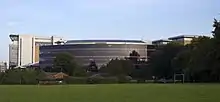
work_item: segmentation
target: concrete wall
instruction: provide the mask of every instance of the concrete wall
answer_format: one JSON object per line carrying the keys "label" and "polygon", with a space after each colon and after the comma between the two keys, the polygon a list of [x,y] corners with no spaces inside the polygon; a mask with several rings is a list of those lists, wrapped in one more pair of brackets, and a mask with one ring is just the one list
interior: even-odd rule
{"label": "concrete wall", "polygon": [[33,62],[33,42],[32,40],[33,36],[29,35],[21,35],[23,36],[19,36],[19,65],[25,65]]}
{"label": "concrete wall", "polygon": [[39,45],[35,45],[35,54],[34,52],[35,56],[34,54],[35,58],[35,61],[33,62],[39,62],[39,51],[40,53],[39,49]]}

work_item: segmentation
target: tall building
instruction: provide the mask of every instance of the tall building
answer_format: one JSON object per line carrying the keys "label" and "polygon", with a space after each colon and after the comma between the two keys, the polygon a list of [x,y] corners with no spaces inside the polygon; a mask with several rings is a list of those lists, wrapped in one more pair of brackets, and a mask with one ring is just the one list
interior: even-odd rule
{"label": "tall building", "polygon": [[1,61],[0,64],[0,72],[5,72],[7,69],[7,62]]}
{"label": "tall building", "polygon": [[53,45],[57,42],[64,39],[61,38],[59,37],[50,36],[52,37],[39,37],[32,35],[21,35],[11,34],[9,36],[11,40],[11,44],[9,44],[9,66],[21,66],[32,63],[39,62],[39,47],[42,45]]}

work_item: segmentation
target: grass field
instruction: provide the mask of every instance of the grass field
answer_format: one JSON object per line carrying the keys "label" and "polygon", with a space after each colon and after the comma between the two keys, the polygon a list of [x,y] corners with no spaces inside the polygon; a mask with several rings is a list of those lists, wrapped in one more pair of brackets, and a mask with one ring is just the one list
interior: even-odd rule
{"label": "grass field", "polygon": [[5,86],[0,86],[0,102],[220,102],[220,84],[118,84],[120,85],[114,84],[116,85],[74,85],[52,86],[9,86],[3,85]]}

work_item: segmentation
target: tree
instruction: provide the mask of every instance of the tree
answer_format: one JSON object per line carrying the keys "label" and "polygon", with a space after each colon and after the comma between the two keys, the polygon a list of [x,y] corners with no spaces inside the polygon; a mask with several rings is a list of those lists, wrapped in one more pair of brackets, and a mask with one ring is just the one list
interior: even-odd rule
{"label": "tree", "polygon": [[191,44],[188,45],[179,53],[177,55],[172,61],[173,66],[176,68],[175,71],[177,73],[181,72],[186,74],[188,80],[205,81],[210,80],[210,73],[211,69],[210,66],[212,66],[213,60],[212,56],[212,51],[214,47],[212,46],[213,44],[212,39],[208,37],[202,36],[193,39],[191,43]]}
{"label": "tree", "polygon": [[105,73],[108,73],[114,76],[125,75],[131,75],[131,73],[133,66],[132,62],[129,60],[122,60],[114,59],[116,60],[112,60],[105,66],[107,67],[103,67],[103,69],[101,68],[100,70]]}
{"label": "tree", "polygon": [[150,56],[151,59],[149,61],[149,66],[152,70],[153,75],[159,78],[171,78],[173,76],[174,70],[173,66],[172,65],[172,59],[176,57],[175,56],[182,50],[184,46],[178,43],[173,42],[166,45],[163,45],[159,46],[155,52]]}
{"label": "tree", "polygon": [[0,84],[2,84],[2,81],[4,77],[5,73],[1,72],[0,73]]}
{"label": "tree", "polygon": [[97,66],[95,61],[93,60],[91,60],[89,65],[87,71],[92,72],[98,72],[98,66]]}
{"label": "tree", "polygon": [[137,51],[133,50],[129,55],[129,59],[132,61],[134,62],[132,63],[136,63],[140,57],[140,55]]}
{"label": "tree", "polygon": [[71,54],[67,53],[60,53],[58,54],[57,54],[54,60],[53,67],[56,69],[60,69],[60,71],[65,73],[71,76],[73,75],[73,73],[74,69],[78,66],[77,65],[76,61],[75,61],[73,56]]}
{"label": "tree", "polygon": [[11,70],[7,70],[4,74],[4,76],[1,81],[3,85],[4,84],[36,84],[38,83],[37,78],[37,77],[39,73],[37,70],[31,69],[9,69]]}
{"label": "tree", "polygon": [[212,50],[212,54],[214,59],[213,61],[212,74],[214,74],[216,80],[220,81],[220,45],[219,47],[220,41],[220,21],[218,21],[215,19],[214,18],[214,23],[213,25],[214,29],[213,34],[214,38],[213,39],[213,44],[214,42],[213,47],[215,48],[213,52]]}
{"label": "tree", "polygon": [[220,21],[217,21],[215,18],[214,21],[214,25],[213,23],[214,31],[212,32],[215,39],[220,42]]}
{"label": "tree", "polygon": [[86,68],[78,66],[74,68],[73,76],[78,77],[82,77],[87,76],[86,69]]}

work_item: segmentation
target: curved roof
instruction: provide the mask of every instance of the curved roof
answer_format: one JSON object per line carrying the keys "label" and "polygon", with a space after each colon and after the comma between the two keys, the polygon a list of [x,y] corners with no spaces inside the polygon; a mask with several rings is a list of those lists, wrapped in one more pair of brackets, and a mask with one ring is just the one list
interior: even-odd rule
{"label": "curved roof", "polygon": [[79,44],[83,43],[81,44],[86,43],[94,43],[92,44],[101,43],[140,43],[145,44],[146,42],[139,40],[69,40],[65,43],[68,44]]}

